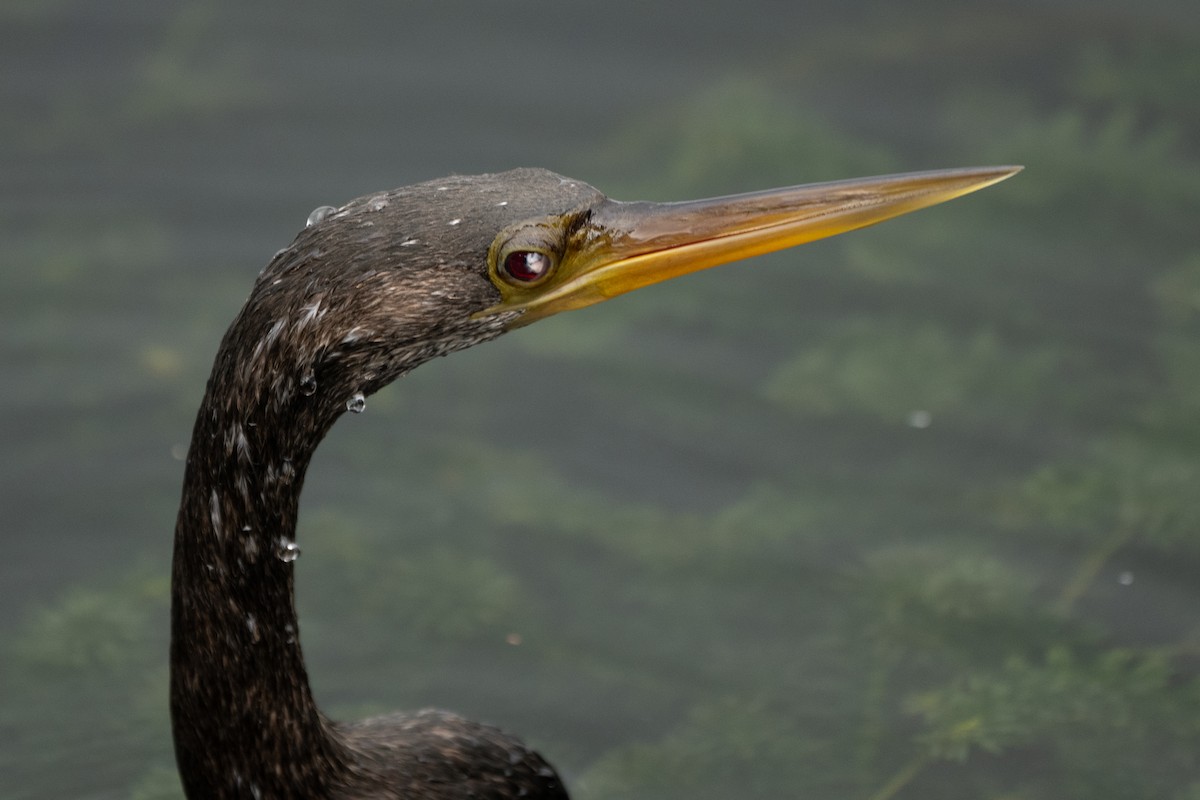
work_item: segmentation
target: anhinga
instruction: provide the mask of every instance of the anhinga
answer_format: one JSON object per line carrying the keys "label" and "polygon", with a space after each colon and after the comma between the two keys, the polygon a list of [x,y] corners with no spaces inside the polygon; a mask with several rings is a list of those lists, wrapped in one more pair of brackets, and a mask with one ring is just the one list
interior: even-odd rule
{"label": "anhinga", "polygon": [[566,791],[554,770],[536,753],[497,729],[439,711],[389,715],[350,724],[328,720],[315,706],[302,657],[293,595],[294,539],[299,495],[309,461],[319,442],[343,411],[362,411],[364,398],[427,360],[486,341],[537,320],[699,269],[833,235],[950,199],[1004,179],[1018,168],[1001,167],[927,172],[795,187],[685,203],[617,203],[584,183],[534,169],[432,181],[360,198],[338,208],[317,209],[305,230],[260,273],[247,302],[222,340],[191,439],[174,543],[170,697],[176,755],[184,789],[190,798],[479,798],[566,798]]}

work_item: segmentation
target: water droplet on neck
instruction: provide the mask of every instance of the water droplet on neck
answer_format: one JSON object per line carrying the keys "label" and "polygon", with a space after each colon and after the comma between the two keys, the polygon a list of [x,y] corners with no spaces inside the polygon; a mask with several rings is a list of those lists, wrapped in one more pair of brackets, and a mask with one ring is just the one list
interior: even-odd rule
{"label": "water droplet on neck", "polygon": [[364,394],[361,392],[356,392],[347,400],[346,405],[347,410],[353,413],[362,413],[365,409],[366,402]]}
{"label": "water droplet on neck", "polygon": [[299,391],[305,396],[311,396],[316,393],[317,385],[315,377],[312,373],[303,375],[299,382]]}
{"label": "water droplet on neck", "polygon": [[288,563],[294,562],[300,556],[301,551],[298,545],[293,541],[282,536],[278,542],[276,553],[277,558],[281,561]]}
{"label": "water droplet on neck", "polygon": [[315,226],[327,218],[330,214],[334,213],[337,209],[331,206],[320,206],[312,211],[308,217],[306,223],[306,228]]}

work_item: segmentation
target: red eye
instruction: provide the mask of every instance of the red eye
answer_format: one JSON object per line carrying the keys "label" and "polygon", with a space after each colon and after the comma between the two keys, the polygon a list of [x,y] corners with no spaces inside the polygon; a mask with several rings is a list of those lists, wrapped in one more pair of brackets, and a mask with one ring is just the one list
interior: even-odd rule
{"label": "red eye", "polygon": [[523,283],[534,283],[549,274],[553,265],[552,259],[547,254],[536,251],[514,251],[506,256],[503,263],[503,272],[514,280]]}

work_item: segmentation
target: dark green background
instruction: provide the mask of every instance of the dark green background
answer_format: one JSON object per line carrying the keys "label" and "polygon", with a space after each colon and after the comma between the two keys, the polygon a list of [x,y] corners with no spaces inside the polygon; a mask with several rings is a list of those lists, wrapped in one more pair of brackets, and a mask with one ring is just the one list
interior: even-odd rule
{"label": "dark green background", "polygon": [[336,427],[312,466],[302,512],[298,581],[304,641],[321,704],[339,717],[439,704],[520,732],[561,768],[578,798],[754,798],[1072,800],[1200,799],[1200,11],[1188,2],[461,3],[5,2],[0,9],[0,508],[4,508],[0,590],[0,796],[7,798],[176,798],[165,698],[169,549],[184,449],[215,345],[261,267],[318,206],[441,174],[546,165],[626,199],[677,199],[896,170],[1022,162],[1023,175],[966,199],[842,238],[684,279],[548,322],[418,370]]}

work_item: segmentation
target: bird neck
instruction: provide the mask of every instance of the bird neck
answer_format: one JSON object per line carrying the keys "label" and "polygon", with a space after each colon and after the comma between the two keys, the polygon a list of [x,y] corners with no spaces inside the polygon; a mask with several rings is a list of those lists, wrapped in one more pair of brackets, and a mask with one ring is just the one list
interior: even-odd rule
{"label": "bird neck", "polygon": [[317,405],[301,392],[275,393],[270,403],[262,401],[271,382],[250,385],[236,381],[219,358],[196,422],[187,460],[183,495],[176,526],[172,583],[171,707],[177,762],[189,797],[319,796],[346,757],[313,700],[301,651],[294,595],[295,534],[299,495],[310,457],[334,418],[317,417]]}

